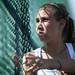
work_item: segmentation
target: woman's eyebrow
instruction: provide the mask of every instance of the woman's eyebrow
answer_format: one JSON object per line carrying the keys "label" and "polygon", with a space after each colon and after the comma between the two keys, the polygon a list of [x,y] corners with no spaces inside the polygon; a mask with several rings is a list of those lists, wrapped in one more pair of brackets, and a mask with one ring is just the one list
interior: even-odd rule
{"label": "woman's eyebrow", "polygon": [[[51,18],[49,17],[40,17],[41,20],[49,20]],[[36,18],[36,20],[39,20],[39,18]]]}

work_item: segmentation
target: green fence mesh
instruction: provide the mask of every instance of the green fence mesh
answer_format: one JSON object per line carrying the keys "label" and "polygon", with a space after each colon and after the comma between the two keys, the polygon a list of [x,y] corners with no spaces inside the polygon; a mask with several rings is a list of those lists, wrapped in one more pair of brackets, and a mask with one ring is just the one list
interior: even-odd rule
{"label": "green fence mesh", "polygon": [[[30,49],[31,51],[32,44],[31,46],[30,32],[31,34],[29,22],[30,20],[28,8],[29,8],[29,0],[0,0],[0,75],[22,75],[21,68],[22,70],[21,66],[22,62],[21,64],[23,54],[29,51]],[[19,59],[20,63],[20,68],[17,70],[19,70],[18,73],[14,73],[16,72],[15,70],[15,66],[12,59],[12,54],[13,56],[14,51],[16,51],[16,53]]]}

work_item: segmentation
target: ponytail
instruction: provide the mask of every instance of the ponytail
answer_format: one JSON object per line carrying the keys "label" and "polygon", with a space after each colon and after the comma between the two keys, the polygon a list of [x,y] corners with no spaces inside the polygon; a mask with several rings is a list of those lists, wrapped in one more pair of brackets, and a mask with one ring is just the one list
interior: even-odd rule
{"label": "ponytail", "polygon": [[63,34],[66,39],[65,42],[70,43],[74,42],[73,41],[72,37],[74,30],[74,23],[72,18],[70,17],[69,16],[66,20],[66,24],[63,31]]}

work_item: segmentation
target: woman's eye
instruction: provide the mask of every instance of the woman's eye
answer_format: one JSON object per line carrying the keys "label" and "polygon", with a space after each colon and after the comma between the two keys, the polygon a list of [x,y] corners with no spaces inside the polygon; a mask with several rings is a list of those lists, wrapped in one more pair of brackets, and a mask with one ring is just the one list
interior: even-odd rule
{"label": "woman's eye", "polygon": [[39,22],[39,19],[36,19],[36,22]]}
{"label": "woman's eye", "polygon": [[41,18],[43,19],[41,20],[45,22],[49,20],[48,18]]}
{"label": "woman's eye", "polygon": [[36,23],[41,22],[39,21],[44,22],[45,22],[49,21],[49,18],[44,18],[44,17],[40,19],[36,18]]}

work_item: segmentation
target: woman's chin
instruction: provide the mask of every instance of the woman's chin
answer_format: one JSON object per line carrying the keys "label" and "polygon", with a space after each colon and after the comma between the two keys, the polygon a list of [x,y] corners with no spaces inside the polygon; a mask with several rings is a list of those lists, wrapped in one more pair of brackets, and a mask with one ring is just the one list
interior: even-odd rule
{"label": "woman's chin", "polygon": [[44,35],[39,35],[39,37],[41,40],[45,40],[45,39]]}

